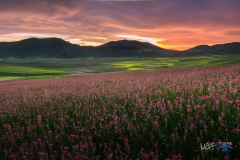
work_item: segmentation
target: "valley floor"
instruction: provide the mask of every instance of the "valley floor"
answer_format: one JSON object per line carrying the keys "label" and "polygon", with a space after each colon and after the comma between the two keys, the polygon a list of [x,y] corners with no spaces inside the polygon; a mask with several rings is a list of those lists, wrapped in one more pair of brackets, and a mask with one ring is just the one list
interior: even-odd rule
{"label": "valley floor", "polygon": [[67,75],[83,74],[92,73],[114,72],[125,71],[148,70],[154,70],[166,68],[182,68],[210,66],[214,66],[234,64],[240,64],[240,57],[237,55],[214,55],[210,56],[205,56],[183,57],[145,58],[114,58],[82,59],[69,59],[65,60],[59,59],[30,59],[20,60],[16,59],[6,60],[0,60],[0,81],[10,80],[17,79],[39,79],[52,78]]}

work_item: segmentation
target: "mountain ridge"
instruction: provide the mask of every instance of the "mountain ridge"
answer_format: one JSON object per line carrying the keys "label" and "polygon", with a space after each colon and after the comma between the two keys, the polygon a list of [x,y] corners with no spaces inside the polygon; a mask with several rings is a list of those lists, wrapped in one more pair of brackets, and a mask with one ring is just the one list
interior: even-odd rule
{"label": "mountain ridge", "polygon": [[30,38],[19,41],[11,42],[0,42],[0,58],[5,59],[10,58],[17,58],[21,59],[30,58],[61,58],[65,59],[70,58],[87,58],[92,57],[96,58],[115,57],[160,57],[183,56],[208,55],[209,54],[228,54],[226,53],[240,54],[240,42],[236,42],[221,44],[217,44],[212,46],[206,45],[199,45],[184,51],[179,51],[166,49],[159,47],[147,42],[141,42],[134,40],[127,40],[111,41],[99,46],[91,47],[93,46],[81,46],[77,44],[73,44],[59,38],[53,37],[51,38],[45,38],[41,39],[37,38]]}
{"label": "mountain ridge", "polygon": [[205,55],[210,55],[215,54],[219,55],[224,54],[240,54],[240,42],[232,42],[228,43],[220,44],[210,45],[200,45],[196,46],[184,51],[180,51],[178,56],[188,56]]}

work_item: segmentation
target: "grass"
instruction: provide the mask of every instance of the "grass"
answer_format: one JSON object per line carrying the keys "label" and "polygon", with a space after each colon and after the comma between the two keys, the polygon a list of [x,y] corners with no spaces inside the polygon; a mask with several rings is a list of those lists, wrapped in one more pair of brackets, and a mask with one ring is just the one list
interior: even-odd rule
{"label": "grass", "polygon": [[50,78],[56,76],[71,74],[76,74],[82,71],[82,73],[92,73],[111,72],[124,71],[147,70],[152,70],[164,68],[178,68],[193,67],[210,66],[232,64],[238,64],[240,61],[239,56],[235,55],[214,55],[210,56],[204,56],[182,57],[175,57],[153,58],[102,58],[94,59],[90,58],[86,59],[75,59],[67,60],[53,59],[17,60],[8,60],[6,61],[0,60],[0,79],[8,80],[17,78],[26,79]]}
{"label": "grass", "polygon": [[184,57],[172,57],[164,58],[146,59],[127,61],[117,62],[107,63],[105,64],[109,65],[108,67],[120,68],[124,68],[128,70],[131,70],[131,68],[141,68],[141,70],[153,69],[166,68],[175,68],[190,67],[209,66],[219,65],[232,64],[236,64],[240,63],[240,60],[236,58],[238,57],[237,56],[227,55],[215,55],[211,56],[204,56]]}
{"label": "grass", "polygon": [[24,75],[28,76],[29,74],[29,76],[42,75],[54,75],[65,74],[65,72],[60,70],[52,70],[48,69],[34,68],[26,67],[10,66],[2,66],[4,67],[0,67],[0,75],[5,76],[6,74],[13,75],[20,75],[18,76]]}
{"label": "grass", "polygon": [[0,81],[12,80],[21,78],[22,77],[18,77],[6,76],[2,76],[1,78],[0,76]]}

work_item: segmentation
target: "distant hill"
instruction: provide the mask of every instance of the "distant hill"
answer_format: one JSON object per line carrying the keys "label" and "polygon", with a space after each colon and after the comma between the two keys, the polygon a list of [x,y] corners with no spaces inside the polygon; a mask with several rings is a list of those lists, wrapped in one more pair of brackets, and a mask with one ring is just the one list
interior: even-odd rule
{"label": "distant hill", "polygon": [[85,46],[80,46],[76,44],[72,44],[63,40],[59,38],[46,38],[44,39],[32,38],[27,39],[15,42],[0,42],[0,59],[15,58],[23,59],[44,58],[60,58],[64,59],[73,58],[85,58],[94,57],[99,58],[110,57],[114,58],[115,57],[155,57],[178,56],[192,56],[197,55],[220,54],[240,54],[240,43],[238,42],[223,44],[216,45],[212,46],[204,45],[197,46],[185,51],[177,51],[164,49],[154,45],[147,42],[132,41],[128,40],[112,41],[97,47]]}
{"label": "distant hill", "polygon": [[200,51],[206,51],[210,50],[211,47],[208,45],[201,45],[194,47],[188,50],[189,51],[197,52]]}
{"label": "distant hill", "polygon": [[79,45],[75,45],[58,38],[52,38],[40,39],[34,38],[31,38],[16,42],[1,42],[0,45],[0,58],[6,58],[10,57],[17,58],[75,58],[83,56],[85,56],[85,52],[86,52],[92,48],[93,47],[80,47]]}
{"label": "distant hill", "polygon": [[113,57],[111,56],[118,57],[158,57],[171,56],[171,54],[176,52],[176,51],[164,49],[147,42],[143,42],[126,40],[122,40],[118,41],[112,41],[97,47],[94,48],[98,51],[96,52],[103,53],[100,55],[104,55],[108,57]]}
{"label": "distant hill", "polygon": [[240,42],[231,42],[233,43],[219,44],[211,46],[205,45],[200,45],[184,51],[179,52],[178,55],[182,56],[186,55],[190,56],[195,55],[202,55],[225,54],[240,54]]}
{"label": "distant hill", "polygon": [[48,38],[44,39],[31,38],[16,42],[0,42],[0,58],[9,58],[9,57],[22,59],[29,58],[61,58],[65,59],[70,58],[77,58],[100,57],[155,57],[170,56],[170,53],[174,52],[174,51],[163,49],[146,42],[130,41],[125,40],[119,41],[110,42],[98,47],[82,46],[77,45],[69,43],[61,39],[57,38]]}

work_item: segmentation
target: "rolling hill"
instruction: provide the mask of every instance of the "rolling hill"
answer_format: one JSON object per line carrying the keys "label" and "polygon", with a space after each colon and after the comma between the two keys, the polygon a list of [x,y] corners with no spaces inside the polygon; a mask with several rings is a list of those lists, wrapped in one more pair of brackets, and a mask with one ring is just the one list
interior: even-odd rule
{"label": "rolling hill", "polygon": [[230,54],[240,54],[240,42],[234,42],[230,43],[222,44],[217,44],[212,46],[206,45],[200,45],[178,53],[179,56],[186,56],[203,55],[211,55]]}
{"label": "rolling hill", "polygon": [[80,46],[76,44],[72,44],[63,40],[59,38],[46,38],[44,39],[32,38],[27,39],[15,42],[0,42],[0,59],[17,58],[22,59],[45,58],[59,58],[63,59],[80,58],[87,58],[91,57],[102,58],[109,57],[113,58],[118,57],[156,57],[187,56],[219,54],[240,54],[240,43],[236,42],[224,44],[220,44],[212,46],[204,45],[197,46],[185,51],[177,51],[164,49],[154,45],[146,42],[132,41],[128,40],[112,41],[97,47],[85,46]]}
{"label": "rolling hill", "polygon": [[79,45],[75,45],[58,38],[52,38],[40,39],[34,38],[30,38],[21,41],[15,42],[1,42],[0,45],[0,58],[7,58],[11,57],[16,58],[74,58],[86,56],[83,54],[92,48],[93,47],[80,47]]}
{"label": "rolling hill", "polygon": [[119,41],[112,41],[97,47],[95,47],[97,53],[102,55],[102,56],[107,54],[107,57],[113,57],[111,56],[118,57],[162,57],[171,56],[171,54],[176,52],[177,51],[164,49],[157,46],[151,44],[147,42],[132,41],[126,40],[121,40]]}
{"label": "rolling hill", "polygon": [[112,42],[107,43],[101,46],[96,47],[86,46],[80,46],[76,44],[72,44],[61,39],[57,38],[48,38],[44,39],[31,38],[16,42],[0,42],[0,58],[5,58],[5,59],[10,57],[23,59],[28,58],[76,58],[99,57],[155,57],[170,56],[170,53],[175,52],[173,51],[164,49],[153,45],[149,43],[134,41],[129,41],[125,40]]}

